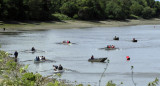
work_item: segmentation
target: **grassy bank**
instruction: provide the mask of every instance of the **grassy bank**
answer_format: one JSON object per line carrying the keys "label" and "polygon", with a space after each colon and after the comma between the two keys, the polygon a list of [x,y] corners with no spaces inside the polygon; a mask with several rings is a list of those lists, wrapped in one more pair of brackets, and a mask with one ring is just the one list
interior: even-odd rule
{"label": "grassy bank", "polygon": [[0,27],[1,29],[3,28],[10,29],[14,30],[13,29],[25,30],[29,30],[46,29],[57,29],[74,28],[78,28],[95,27],[115,27],[124,26],[141,25],[159,25],[160,19],[156,19],[158,18],[154,19],[147,20],[143,19],[137,20],[133,20],[117,21],[113,20],[99,21],[86,21],[72,20],[60,21],[56,21],[40,22],[36,22],[38,21],[34,22],[35,21],[22,22],[13,21],[5,22],[1,21],[0,23]]}

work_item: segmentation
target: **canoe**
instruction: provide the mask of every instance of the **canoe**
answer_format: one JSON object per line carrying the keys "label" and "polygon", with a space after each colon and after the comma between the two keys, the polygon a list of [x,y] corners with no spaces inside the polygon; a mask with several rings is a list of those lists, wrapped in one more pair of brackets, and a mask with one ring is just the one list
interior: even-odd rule
{"label": "canoe", "polygon": [[114,37],[113,40],[119,40],[119,37]]}
{"label": "canoe", "polygon": [[89,62],[103,62],[108,58],[106,57],[104,58],[100,58],[88,59]]}
{"label": "canoe", "polygon": [[55,71],[54,69],[54,73],[62,73],[66,70],[62,69],[64,70],[57,70]]}
{"label": "canoe", "polygon": [[132,40],[132,42],[137,42],[137,40]]}

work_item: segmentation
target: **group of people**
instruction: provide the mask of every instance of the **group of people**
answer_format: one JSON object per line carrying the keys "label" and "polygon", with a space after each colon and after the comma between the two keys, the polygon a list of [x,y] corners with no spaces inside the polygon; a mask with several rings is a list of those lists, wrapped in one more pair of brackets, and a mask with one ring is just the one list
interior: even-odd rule
{"label": "group of people", "polygon": [[71,43],[71,42],[67,40],[68,41],[64,40],[63,43]]}
{"label": "group of people", "polygon": [[62,68],[61,63],[59,66],[55,65],[53,65],[55,71],[59,70],[63,70],[63,66]]}
{"label": "group of people", "polygon": [[113,45],[107,45],[107,48],[115,48],[115,46]]}
{"label": "group of people", "polygon": [[44,56],[36,56],[35,60],[38,61],[42,60],[46,60]]}

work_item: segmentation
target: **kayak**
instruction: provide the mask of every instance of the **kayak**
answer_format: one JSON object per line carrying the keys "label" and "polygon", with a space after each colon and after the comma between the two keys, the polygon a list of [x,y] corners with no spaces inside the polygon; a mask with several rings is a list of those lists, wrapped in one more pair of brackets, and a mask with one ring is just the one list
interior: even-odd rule
{"label": "kayak", "polygon": [[88,59],[89,62],[103,62],[108,58],[106,57],[104,58],[100,58]]}
{"label": "kayak", "polygon": [[66,70],[62,69],[64,70],[57,70],[55,71],[54,69],[54,73],[62,73]]}

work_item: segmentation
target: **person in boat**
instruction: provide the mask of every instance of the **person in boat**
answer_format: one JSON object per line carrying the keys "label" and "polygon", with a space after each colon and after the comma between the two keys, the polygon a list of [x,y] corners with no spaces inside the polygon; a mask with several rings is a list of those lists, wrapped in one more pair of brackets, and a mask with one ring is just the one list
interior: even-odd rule
{"label": "person in boat", "polygon": [[67,43],[72,43],[70,41]]}
{"label": "person in boat", "polygon": [[18,52],[16,50],[14,54],[15,58],[19,57],[18,56]]}
{"label": "person in boat", "polygon": [[38,55],[37,57],[37,61],[40,61],[40,59]]}
{"label": "person in boat", "polygon": [[42,60],[45,60],[45,58],[46,57],[42,56]]}
{"label": "person in boat", "polygon": [[58,68],[58,70],[63,70],[63,66],[62,68],[61,63]]}
{"label": "person in boat", "polygon": [[58,68],[58,66],[57,65],[53,65],[55,72]]}
{"label": "person in boat", "polygon": [[115,48],[115,46],[113,45],[110,47]]}
{"label": "person in boat", "polygon": [[35,60],[38,61],[39,61],[39,57],[37,55]]}
{"label": "person in boat", "polygon": [[66,43],[65,39],[63,42],[64,43]]}
{"label": "person in boat", "polygon": [[67,42],[68,43],[69,43],[68,39]]}
{"label": "person in boat", "polygon": [[115,35],[115,40],[117,38]]}
{"label": "person in boat", "polygon": [[133,41],[135,41],[135,38],[133,38]]}
{"label": "person in boat", "polygon": [[107,44],[107,48],[110,48],[112,46],[108,45]]}
{"label": "person in boat", "polygon": [[94,56],[92,54],[91,59],[94,59]]}
{"label": "person in boat", "polygon": [[32,46],[31,51],[35,51],[35,48],[33,47]]}

